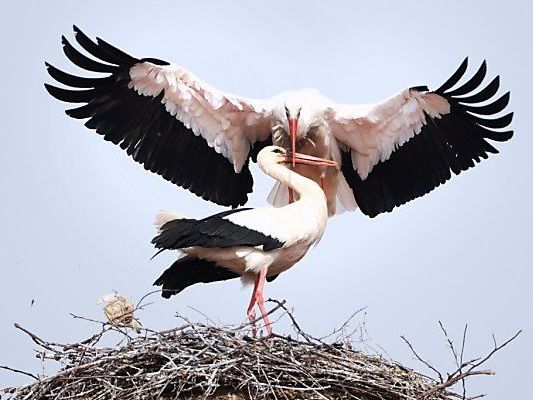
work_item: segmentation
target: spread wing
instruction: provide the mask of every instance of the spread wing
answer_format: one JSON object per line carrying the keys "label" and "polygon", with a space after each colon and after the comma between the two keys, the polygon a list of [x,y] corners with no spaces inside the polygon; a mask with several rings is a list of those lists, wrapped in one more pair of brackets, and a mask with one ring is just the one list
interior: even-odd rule
{"label": "spread wing", "polygon": [[457,85],[466,72],[468,61],[466,58],[456,72],[437,90],[429,91],[427,87],[416,87],[405,90],[381,103],[361,106],[335,105],[328,111],[332,132],[344,151],[342,158],[342,170],[362,211],[372,217],[423,195],[449,180],[452,172],[457,174],[472,167],[483,158],[487,158],[489,153],[499,153],[488,141],[506,141],[512,137],[513,131],[503,131],[511,122],[513,113],[494,117],[505,109],[509,101],[509,92],[494,100],[499,87],[499,76],[479,91],[486,74],[486,63],[465,83]]}
{"label": "spread wing", "polygon": [[139,59],[131,56],[100,39],[93,41],[74,26],[76,42],[89,54],[83,54],[62,37],[64,53],[71,62],[85,70],[99,73],[103,76],[92,78],[75,76],[64,72],[47,63],[48,72],[57,81],[68,88],[60,88],[46,84],[46,88],[52,96],[62,101],[84,105],[66,111],[67,115],[79,119],[88,119],[85,125],[100,134],[106,140],[118,145],[147,169],[207,200],[223,205],[236,207],[247,202],[247,194],[252,191],[253,182],[248,166],[251,151],[254,145],[268,139],[270,135],[270,111],[266,101],[247,99],[223,93],[201,81],[184,68],[164,61],[149,58]]}

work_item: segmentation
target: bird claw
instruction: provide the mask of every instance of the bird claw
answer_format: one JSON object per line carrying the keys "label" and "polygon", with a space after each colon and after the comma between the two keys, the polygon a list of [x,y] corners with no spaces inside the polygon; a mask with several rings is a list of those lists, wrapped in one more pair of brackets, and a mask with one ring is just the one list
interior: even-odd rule
{"label": "bird claw", "polygon": [[256,323],[257,323],[255,311],[252,310],[247,313],[249,321],[251,328],[251,333],[252,333],[251,337],[255,338],[264,339],[270,337],[272,334],[272,329],[267,317],[267,319],[264,326],[257,327]]}
{"label": "bird claw", "polygon": [[248,316],[252,330],[252,337],[256,338],[257,336],[256,319],[256,315],[254,311],[252,310],[248,312]]}

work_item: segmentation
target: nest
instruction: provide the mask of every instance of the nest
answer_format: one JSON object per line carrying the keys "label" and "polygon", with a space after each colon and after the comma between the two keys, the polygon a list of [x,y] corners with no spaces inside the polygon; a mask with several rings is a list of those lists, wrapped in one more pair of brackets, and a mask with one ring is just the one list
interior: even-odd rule
{"label": "nest", "polygon": [[[160,332],[142,329],[143,334],[132,337],[128,331],[109,323],[103,323],[101,332],[79,343],[63,344],[45,341],[26,329],[16,325],[20,329],[27,333],[40,348],[38,357],[59,362],[63,365],[56,375],[43,377],[6,367],[3,368],[35,377],[35,381],[25,386],[0,390],[0,398],[13,400],[26,399],[125,399],[129,400],[164,399],[344,399],[377,400],[437,399],[468,398],[450,390],[453,385],[464,380],[466,376],[491,373],[475,369],[519,334],[493,350],[486,358],[466,362],[445,380],[431,378],[377,355],[370,355],[358,350],[342,335],[327,344],[323,339],[316,339],[302,331],[283,304],[278,302],[291,318],[297,333],[296,338],[274,335],[266,339],[249,337],[250,326],[223,328],[187,321],[182,327]],[[112,331],[120,332],[126,342],[114,348],[102,347],[99,343],[103,336]]]}

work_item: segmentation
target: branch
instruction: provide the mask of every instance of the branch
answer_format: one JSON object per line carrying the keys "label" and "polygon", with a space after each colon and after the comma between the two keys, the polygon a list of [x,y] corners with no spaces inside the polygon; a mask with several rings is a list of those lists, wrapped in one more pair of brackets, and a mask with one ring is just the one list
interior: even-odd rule
{"label": "branch", "polygon": [[40,380],[38,379],[40,378],[35,375],[28,372],[27,372],[13,368],[6,366],[0,365],[0,369],[2,369],[17,373],[18,373],[31,377],[36,380]]}
{"label": "branch", "polygon": [[497,352],[508,345],[510,343],[516,339],[522,332],[522,330],[519,330],[518,332],[509,339],[502,344],[498,346],[495,341],[495,346],[494,348],[487,356],[476,363],[472,364],[472,366],[467,371],[471,371],[483,364],[487,361]]}
{"label": "branch", "polygon": [[[261,316],[251,321],[249,321],[241,325],[234,330],[238,330],[236,331],[243,329],[244,327],[251,326],[260,321],[263,320],[263,316]],[[267,312],[266,316],[268,316],[272,314],[276,311],[281,308],[283,308],[283,306],[286,302],[286,300],[282,300],[284,301],[279,302],[277,306],[276,306],[268,312]]]}
{"label": "branch", "polygon": [[401,336],[401,339],[407,344],[411,351],[418,360],[429,368],[437,374],[441,383],[443,383],[444,379],[440,371],[438,370],[434,367],[427,361],[420,357],[411,344],[404,336]]}
{"label": "branch", "polygon": [[[451,350],[458,367],[456,371],[448,375],[448,379],[444,381],[442,372],[440,372],[427,361],[420,357],[414,349],[410,342],[403,336],[401,337],[408,346],[417,359],[433,371],[439,376],[440,383],[422,393],[416,399],[424,399],[429,396],[448,388],[460,381],[462,382],[463,390],[462,399],[467,399],[466,394],[465,378],[476,375],[494,375],[495,373],[490,370],[479,370],[475,369],[482,365],[492,357],[497,352],[513,341],[521,334],[521,330],[514,335],[502,344],[498,346],[494,338],[494,348],[488,355],[483,358],[479,358],[464,362],[463,361],[467,329],[467,325],[464,327],[461,348],[461,352],[458,354],[453,343],[448,334],[441,321],[439,321],[440,327],[447,341],[448,346]],[[483,397],[483,394],[469,399],[475,399]],[[463,368],[470,366],[464,373]]]}
{"label": "branch", "polygon": [[468,371],[451,378],[439,384],[428,390],[420,395],[417,399],[424,399],[431,395],[450,387],[457,383],[458,381],[463,380],[469,376],[480,375],[495,375],[494,371],[488,370],[478,370],[474,371]]}
{"label": "branch", "polygon": [[311,343],[314,338],[309,335],[303,331],[297,322],[291,311],[285,306],[285,300],[281,302],[275,299],[268,298],[267,302],[271,302],[276,303],[278,308],[279,307],[283,309],[289,317],[290,318],[292,323],[298,334],[299,334],[309,343]]}
{"label": "branch", "polygon": [[57,344],[48,342],[40,338],[36,335],[30,331],[25,328],[24,328],[17,323],[13,325],[18,329],[29,335],[32,340],[38,345],[50,351],[55,352],[55,349],[51,346],[56,345],[62,346],[61,344]]}

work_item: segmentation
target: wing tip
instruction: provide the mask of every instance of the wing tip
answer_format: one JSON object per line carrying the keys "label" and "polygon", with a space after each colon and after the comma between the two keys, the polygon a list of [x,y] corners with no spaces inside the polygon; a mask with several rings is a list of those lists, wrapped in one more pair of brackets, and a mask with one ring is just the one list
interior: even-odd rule
{"label": "wing tip", "polygon": [[75,24],[73,24],[72,27],[73,31],[75,35],[78,34],[83,34],[82,30]]}
{"label": "wing tip", "polygon": [[64,100],[62,94],[61,96],[62,89],[47,83],[44,83],[45,90],[47,91],[49,95],[50,95],[56,99],[62,101],[67,102],[69,101]]}
{"label": "wing tip", "polygon": [[63,49],[67,48],[68,47],[72,47],[71,43],[69,41],[66,37],[67,36],[63,35],[61,37],[61,41]]}
{"label": "wing tip", "polygon": [[459,80],[463,77],[467,69],[469,61],[469,57],[468,56],[463,59],[460,65],[455,71],[438,89],[433,92],[443,95],[447,91],[456,85]]}
{"label": "wing tip", "polygon": [[[45,61],[44,63],[46,71],[51,77],[55,79],[54,76],[54,72],[57,71],[57,68],[56,68],[51,64]],[[45,82],[45,86],[47,85]]]}
{"label": "wing tip", "polygon": [[505,142],[511,139],[514,135],[514,130],[506,131],[502,132],[490,131],[487,130],[486,135],[485,133],[485,138],[499,142]]}
{"label": "wing tip", "polygon": [[478,70],[478,74],[480,71],[484,71],[484,74],[486,74],[487,70],[487,61],[484,59],[480,66]]}

